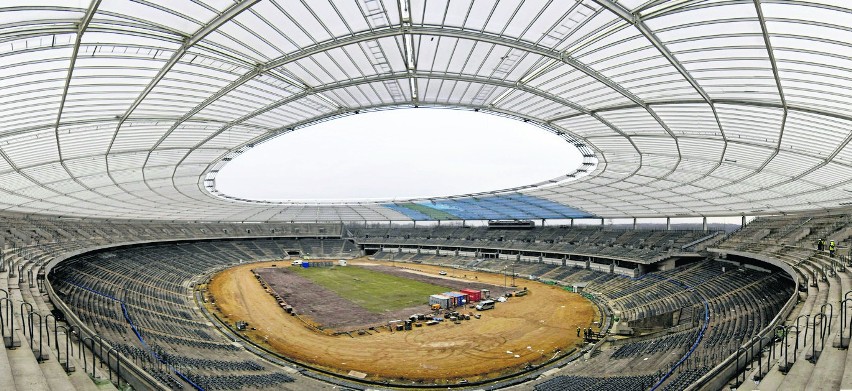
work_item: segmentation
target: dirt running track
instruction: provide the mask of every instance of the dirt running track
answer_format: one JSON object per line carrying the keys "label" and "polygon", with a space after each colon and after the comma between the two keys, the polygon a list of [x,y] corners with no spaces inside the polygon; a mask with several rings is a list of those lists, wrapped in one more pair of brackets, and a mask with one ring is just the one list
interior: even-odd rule
{"label": "dirt running track", "polygon": [[[472,381],[514,372],[530,363],[534,364],[551,358],[556,350],[568,351],[582,341],[576,335],[576,327],[589,327],[596,315],[595,307],[585,298],[558,288],[521,279],[518,284],[529,288],[531,293],[527,297],[513,298],[492,310],[481,312],[483,318],[465,321],[458,325],[448,322],[432,326],[426,326],[403,332],[384,331],[359,337],[325,335],[311,329],[279,308],[274,298],[265,292],[249,269],[284,263],[279,261],[240,265],[215,275],[207,288],[215,298],[219,309],[209,308],[228,321],[246,320],[258,330],[245,333],[249,338],[292,359],[345,374],[351,371],[363,372],[372,380],[388,379],[432,383],[454,383],[460,379]],[[427,265],[396,263],[415,272],[436,276],[439,270],[446,270],[451,274],[447,278],[462,278],[462,272],[472,282],[489,283],[503,286],[503,275],[454,270]]]}

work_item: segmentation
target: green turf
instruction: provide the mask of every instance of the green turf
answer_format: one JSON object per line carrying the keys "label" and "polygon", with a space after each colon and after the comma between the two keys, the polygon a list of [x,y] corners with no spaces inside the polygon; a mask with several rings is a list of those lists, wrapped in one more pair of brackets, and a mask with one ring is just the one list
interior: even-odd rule
{"label": "green turf", "polygon": [[348,266],[342,267],[330,267],[292,268],[298,274],[334,292],[371,312],[377,313],[402,309],[418,305],[428,304],[428,299],[431,294],[446,292],[449,288],[399,277],[355,266]]}

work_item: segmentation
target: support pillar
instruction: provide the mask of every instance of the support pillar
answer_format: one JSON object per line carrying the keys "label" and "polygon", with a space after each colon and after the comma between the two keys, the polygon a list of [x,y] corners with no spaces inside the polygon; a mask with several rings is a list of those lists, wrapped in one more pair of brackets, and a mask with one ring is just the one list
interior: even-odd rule
{"label": "support pillar", "polygon": [[605,220],[606,219],[602,218],[600,220],[600,225],[603,226],[604,226],[604,222]]}
{"label": "support pillar", "polygon": [[708,227],[707,218],[705,215],[702,219],[702,229],[704,232],[708,231]]}
{"label": "support pillar", "polygon": [[570,226],[573,227],[574,227],[574,219],[572,219],[574,218],[570,219]]}
{"label": "support pillar", "polygon": [[668,217],[666,219],[666,230],[669,231],[671,230],[671,219],[672,218]]}
{"label": "support pillar", "polygon": [[745,227],[746,223],[746,217],[747,216],[743,215],[741,217],[741,227]]}
{"label": "support pillar", "polygon": [[635,216],[633,219],[632,229],[635,230],[637,229],[637,219]]}

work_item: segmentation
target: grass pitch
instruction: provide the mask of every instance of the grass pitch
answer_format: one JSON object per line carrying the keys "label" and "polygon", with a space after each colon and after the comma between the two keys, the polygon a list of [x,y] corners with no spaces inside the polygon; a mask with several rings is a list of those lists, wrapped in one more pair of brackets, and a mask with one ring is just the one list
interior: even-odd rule
{"label": "grass pitch", "polygon": [[446,292],[449,288],[399,277],[355,266],[349,266],[341,267],[328,267],[294,268],[296,273],[332,291],[371,312],[377,313],[402,309],[422,304],[428,304],[428,297],[432,294]]}

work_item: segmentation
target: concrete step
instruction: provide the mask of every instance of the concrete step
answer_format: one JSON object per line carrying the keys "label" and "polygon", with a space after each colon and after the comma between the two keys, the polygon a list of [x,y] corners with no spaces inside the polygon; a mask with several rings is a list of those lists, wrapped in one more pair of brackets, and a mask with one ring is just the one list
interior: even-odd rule
{"label": "concrete step", "polygon": [[[770,390],[777,390],[785,379],[785,375],[778,369],[783,360],[781,345],[781,343],[776,343],[774,348],[775,350],[775,359],[770,361],[770,367],[766,369],[766,363],[765,358],[763,363],[764,377],[759,381],[753,381],[754,375],[750,374],[745,382],[737,388],[738,391],[755,390],[759,390],[763,391]],[[788,337],[788,341],[795,341],[794,337]],[[792,349],[790,352],[792,362]],[[753,367],[757,365],[752,364]]]}
{"label": "concrete step", "polygon": [[40,365],[43,374],[49,386],[52,391],[73,391],[76,389],[69,377],[60,364],[54,359],[53,360],[43,361]]}
{"label": "concrete step", "polygon": [[112,389],[116,389],[112,384],[105,380],[101,379],[96,380],[104,384],[100,388],[91,377],[83,371],[76,371],[69,374],[69,379],[77,391],[95,391]]}
{"label": "concrete step", "polygon": [[[50,391],[49,384],[29,347],[25,345],[24,347],[6,351],[9,358],[11,371],[15,379],[15,390],[20,391]],[[20,333],[16,331],[19,335],[15,337],[20,338]]]}
{"label": "concrete step", "polygon": [[[12,369],[6,349],[0,344],[0,390],[15,390],[16,388],[14,378],[12,374]],[[0,273],[0,289],[8,290],[8,281],[7,283],[8,275],[7,271]]]}
{"label": "concrete step", "polygon": [[[16,389],[21,390],[35,389],[33,390],[48,389],[58,391],[71,391],[75,389],[64,369],[50,351],[46,336],[34,330],[32,338],[33,345],[30,347],[30,338],[20,330],[24,314],[20,313],[20,303],[24,301],[31,304],[35,304],[26,282],[18,284],[10,293],[16,308],[15,319],[16,336],[21,342],[21,347],[12,351],[15,357],[15,362],[12,366],[12,373],[15,378]],[[36,305],[32,306],[37,313],[41,313]],[[39,340],[42,335],[45,339],[39,345]],[[42,359],[40,364],[37,358],[38,353]]]}
{"label": "concrete step", "polygon": [[85,354],[86,362],[84,363],[82,358],[78,356],[77,345],[74,341],[74,350],[75,354],[71,358],[71,364],[75,367],[75,371],[68,373],[69,378],[78,390],[114,390],[115,388],[108,379],[108,373],[105,366],[102,367],[100,362],[96,357],[95,362],[95,374],[92,378],[91,359],[91,354],[87,349]]}
{"label": "concrete step", "polygon": [[[808,360],[813,351],[814,342],[810,322],[808,327],[803,327],[803,332],[808,333],[808,340],[803,349],[799,349],[799,354],[797,357],[795,365],[793,365],[781,384],[781,389],[806,389],[816,365]],[[821,304],[826,302],[829,293],[828,289],[822,289],[816,296],[816,300],[812,303],[810,313],[812,319],[814,314],[818,312]],[[831,349],[831,337],[828,336],[823,350]],[[819,336],[817,335],[817,343],[819,343]],[[816,347],[820,355],[819,346]]]}
{"label": "concrete step", "polygon": [[814,369],[806,386],[807,390],[836,390],[840,389],[842,378],[841,374],[843,373],[846,365],[846,350],[841,350],[826,346],[821,355]]}

